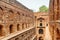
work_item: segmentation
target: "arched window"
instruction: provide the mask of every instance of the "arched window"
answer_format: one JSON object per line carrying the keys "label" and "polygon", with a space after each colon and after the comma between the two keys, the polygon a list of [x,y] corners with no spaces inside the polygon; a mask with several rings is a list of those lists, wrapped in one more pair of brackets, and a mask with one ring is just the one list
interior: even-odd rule
{"label": "arched window", "polygon": [[17,31],[19,31],[19,24],[17,24]]}
{"label": "arched window", "polygon": [[0,25],[0,36],[3,36],[3,27],[4,26]]}
{"label": "arched window", "polygon": [[40,23],[40,26],[42,26],[42,23]]}
{"label": "arched window", "polygon": [[9,27],[10,33],[13,33],[13,25],[9,25],[11,26]]}
{"label": "arched window", "polygon": [[48,24],[45,25],[48,26]]}
{"label": "arched window", "polygon": [[39,29],[39,34],[43,34],[43,29]]}

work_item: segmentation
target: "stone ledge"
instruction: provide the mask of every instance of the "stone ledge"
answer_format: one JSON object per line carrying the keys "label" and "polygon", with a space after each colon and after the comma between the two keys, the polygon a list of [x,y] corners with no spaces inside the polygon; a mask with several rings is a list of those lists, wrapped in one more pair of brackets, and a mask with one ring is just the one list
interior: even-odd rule
{"label": "stone ledge", "polygon": [[30,40],[33,40],[36,36],[35,34],[34,37]]}
{"label": "stone ledge", "polygon": [[26,31],[30,30],[31,29],[36,27],[29,27],[31,28],[24,29],[24,30],[13,33],[10,35],[8,35],[0,39],[1,40],[7,40],[13,37],[15,37],[15,36],[25,32]]}

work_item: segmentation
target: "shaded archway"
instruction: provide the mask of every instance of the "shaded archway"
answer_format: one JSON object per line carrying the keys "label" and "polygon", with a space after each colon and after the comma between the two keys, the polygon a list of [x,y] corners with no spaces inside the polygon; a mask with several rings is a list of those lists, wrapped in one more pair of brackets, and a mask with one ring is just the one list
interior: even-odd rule
{"label": "shaded archway", "polygon": [[40,26],[43,26],[42,22],[41,24],[40,22]]}
{"label": "shaded archway", "polygon": [[43,29],[39,29],[39,34],[43,34]]}
{"label": "shaded archway", "polygon": [[12,23],[9,27],[10,33],[13,33],[13,26]]}
{"label": "shaded archway", "polygon": [[19,24],[17,24],[17,31],[21,30],[20,29]]}
{"label": "shaded archway", "polygon": [[0,25],[0,36],[3,36],[3,25]]}

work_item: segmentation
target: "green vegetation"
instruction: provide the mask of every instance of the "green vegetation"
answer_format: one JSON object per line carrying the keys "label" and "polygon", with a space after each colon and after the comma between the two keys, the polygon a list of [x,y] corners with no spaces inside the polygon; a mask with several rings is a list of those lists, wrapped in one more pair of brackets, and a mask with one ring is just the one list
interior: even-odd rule
{"label": "green vegetation", "polygon": [[48,8],[44,5],[39,8],[39,12],[48,12]]}

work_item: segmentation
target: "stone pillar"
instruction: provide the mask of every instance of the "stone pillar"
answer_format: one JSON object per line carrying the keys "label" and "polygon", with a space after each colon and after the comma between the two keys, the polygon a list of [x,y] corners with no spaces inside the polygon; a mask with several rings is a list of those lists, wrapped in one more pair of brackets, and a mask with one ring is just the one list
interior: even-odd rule
{"label": "stone pillar", "polygon": [[6,35],[9,35],[10,34],[9,25],[8,23],[6,26]]}
{"label": "stone pillar", "polygon": [[26,27],[26,23],[24,23],[24,30]]}
{"label": "stone pillar", "polygon": [[12,31],[15,32],[17,32],[17,24],[14,24],[13,27]]}
{"label": "stone pillar", "polygon": [[20,30],[22,30],[22,24],[21,22],[19,28],[20,26]]}
{"label": "stone pillar", "polygon": [[2,36],[6,36],[7,34],[5,25],[2,29]]}

